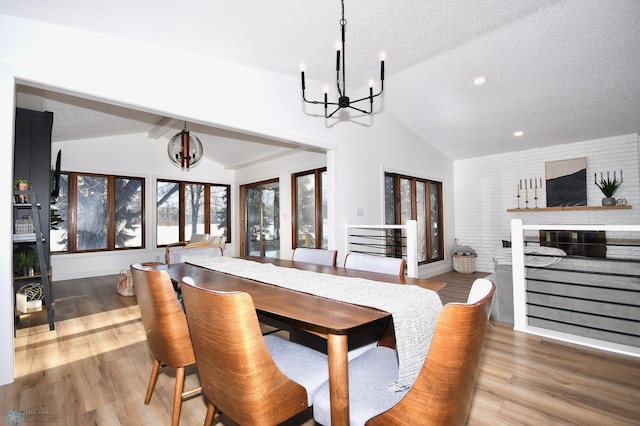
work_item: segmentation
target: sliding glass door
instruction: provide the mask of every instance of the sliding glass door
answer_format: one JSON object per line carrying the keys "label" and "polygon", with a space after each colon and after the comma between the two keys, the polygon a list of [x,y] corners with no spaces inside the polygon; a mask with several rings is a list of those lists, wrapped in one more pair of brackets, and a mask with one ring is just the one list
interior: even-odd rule
{"label": "sliding glass door", "polygon": [[243,220],[241,242],[241,253],[246,256],[278,257],[280,248],[279,198],[279,184],[278,179],[274,180],[255,183],[241,186],[242,216]]}

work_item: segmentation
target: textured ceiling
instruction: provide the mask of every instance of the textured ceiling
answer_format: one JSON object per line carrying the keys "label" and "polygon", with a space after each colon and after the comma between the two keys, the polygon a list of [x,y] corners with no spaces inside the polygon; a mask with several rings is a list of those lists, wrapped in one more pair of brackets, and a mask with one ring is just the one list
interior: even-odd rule
{"label": "textured ceiling", "polygon": [[[384,110],[423,139],[453,159],[458,159],[640,131],[640,2],[636,0],[457,0],[407,0],[400,2],[376,0],[347,0],[344,5],[347,22],[347,76],[354,89],[364,87],[370,78],[377,78],[379,52],[386,51]],[[340,2],[323,0],[277,0],[266,2],[243,0],[124,1],[112,0],[79,4],[76,0],[12,0],[0,2],[0,13],[104,33],[223,59],[281,73],[298,75],[301,62],[306,65],[308,79],[330,82],[334,77],[335,43],[339,37]],[[44,96],[56,115],[55,139],[74,139],[108,133],[152,130],[164,117],[132,111],[21,87],[28,95]],[[242,165],[248,148],[261,158],[287,147],[263,145],[264,140],[252,138],[250,149],[237,142],[244,137],[211,129],[205,132],[222,138],[215,159],[228,166]],[[483,86],[473,86],[472,79],[481,74],[488,79]],[[515,139],[512,135],[515,130],[524,130],[525,136]]]}

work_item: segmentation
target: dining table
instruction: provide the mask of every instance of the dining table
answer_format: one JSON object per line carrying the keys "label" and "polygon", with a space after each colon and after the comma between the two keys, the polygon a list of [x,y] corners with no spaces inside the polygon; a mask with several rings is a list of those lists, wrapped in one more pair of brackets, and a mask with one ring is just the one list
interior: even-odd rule
{"label": "dining table", "polygon": [[[352,304],[289,289],[251,279],[219,272],[189,263],[175,263],[167,266],[167,270],[173,282],[178,282],[185,277],[191,277],[198,287],[220,291],[242,291],[251,295],[257,312],[283,321],[294,327],[326,338],[329,373],[331,416],[332,426],[349,425],[348,349],[348,337],[362,329],[382,319],[390,317],[390,313],[374,308]],[[241,256],[240,259],[272,264],[281,267],[298,269],[337,276],[352,277],[398,284],[412,284],[437,292],[447,284],[436,280],[391,275],[348,269],[341,267],[319,265],[276,258]]]}

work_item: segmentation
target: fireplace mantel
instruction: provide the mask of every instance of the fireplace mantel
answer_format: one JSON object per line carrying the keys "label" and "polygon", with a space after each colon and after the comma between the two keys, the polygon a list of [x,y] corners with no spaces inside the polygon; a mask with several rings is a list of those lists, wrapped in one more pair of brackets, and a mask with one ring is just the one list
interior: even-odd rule
{"label": "fireplace mantel", "polygon": [[517,208],[507,209],[507,212],[526,212],[528,213],[533,212],[556,211],[564,211],[587,210],[615,210],[630,209],[633,207],[625,204],[625,206],[574,206],[552,207],[530,208]]}

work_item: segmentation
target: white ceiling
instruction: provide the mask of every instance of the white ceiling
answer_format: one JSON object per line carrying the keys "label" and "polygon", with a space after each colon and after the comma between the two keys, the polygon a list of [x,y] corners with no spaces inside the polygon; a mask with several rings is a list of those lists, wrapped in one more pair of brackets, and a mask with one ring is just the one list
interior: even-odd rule
{"label": "white ceiling", "polygon": [[[372,79],[379,79],[379,52],[386,52],[383,110],[453,160],[629,133],[640,132],[640,0],[406,0],[399,2],[376,0],[345,0],[347,77],[352,98]],[[330,82],[334,81],[335,44],[339,37],[340,2],[336,0],[274,0],[270,1],[228,0],[138,0],[134,1],[110,0],[78,4],[76,0],[7,0],[0,2],[0,13],[74,27],[219,58],[285,74],[299,75],[300,62],[306,65],[308,79]],[[42,102],[45,109],[55,112],[54,141],[69,140],[121,133],[142,132],[168,138],[184,125],[174,120],[169,130],[156,127],[167,118],[53,92],[20,86],[21,100]],[[293,146],[231,132],[189,125],[190,130],[202,137],[207,155],[228,167],[239,167],[286,151]],[[478,75],[486,76],[486,84],[477,87],[471,82]],[[521,138],[512,136],[517,129],[526,132]]]}

